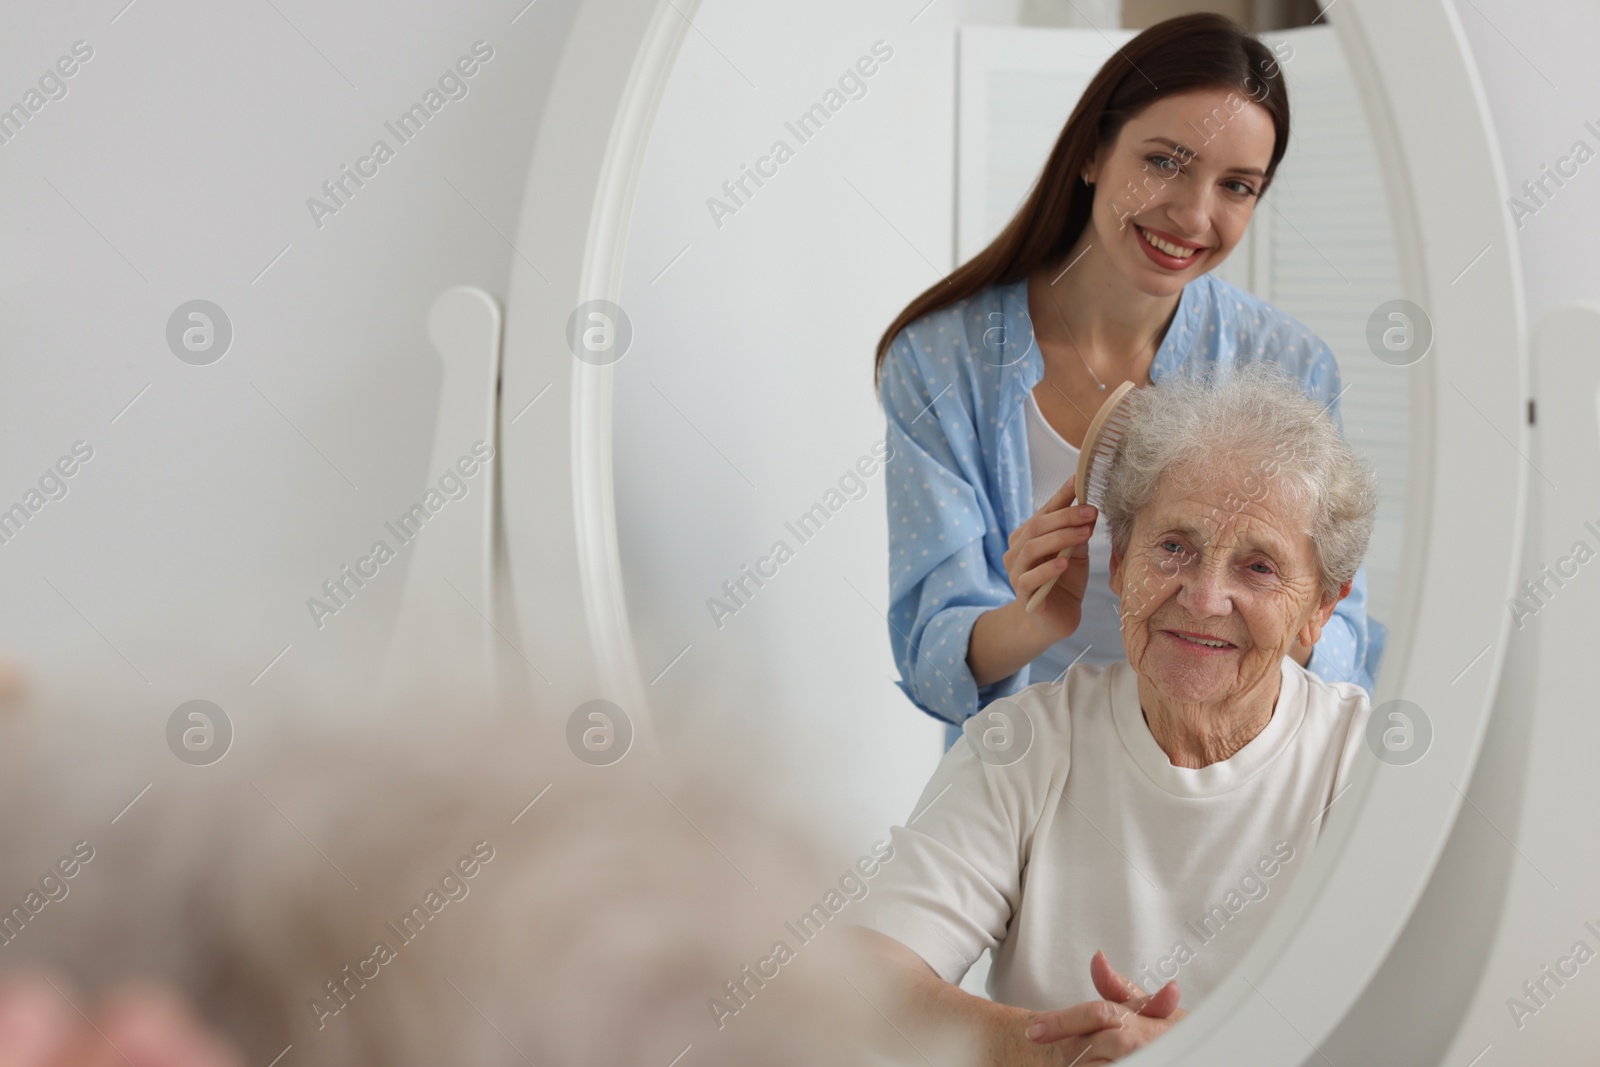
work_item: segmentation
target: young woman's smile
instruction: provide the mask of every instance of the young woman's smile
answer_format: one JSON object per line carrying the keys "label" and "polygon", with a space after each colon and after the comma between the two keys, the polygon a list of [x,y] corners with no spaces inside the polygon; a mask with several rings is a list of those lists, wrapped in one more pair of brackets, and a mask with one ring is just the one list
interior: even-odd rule
{"label": "young woman's smile", "polygon": [[1157,266],[1170,270],[1185,270],[1204,259],[1205,246],[1201,243],[1180,240],[1165,232],[1133,223],[1131,227],[1145,253]]}

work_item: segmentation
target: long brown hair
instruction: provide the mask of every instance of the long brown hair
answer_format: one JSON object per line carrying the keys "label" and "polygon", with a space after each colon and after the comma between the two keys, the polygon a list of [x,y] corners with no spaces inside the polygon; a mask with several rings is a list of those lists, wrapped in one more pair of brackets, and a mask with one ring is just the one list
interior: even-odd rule
{"label": "long brown hair", "polygon": [[986,248],[914,299],[889,326],[877,344],[874,373],[876,389],[886,352],[901,329],[922,316],[961,301],[990,286],[1017,281],[1042,264],[1056,261],[1070,250],[1088,223],[1095,190],[1078,179],[1100,145],[1111,145],[1128,119],[1158,99],[1202,88],[1236,88],[1261,84],[1265,90],[1246,89],[1251,99],[1265,107],[1275,122],[1275,144],[1260,190],[1264,194],[1287,147],[1289,132],[1289,100],[1276,55],[1261,41],[1225,15],[1198,12],[1166,20],[1144,30],[1105,62],[1086,88],[1064,126],[1040,176],[1017,214]]}

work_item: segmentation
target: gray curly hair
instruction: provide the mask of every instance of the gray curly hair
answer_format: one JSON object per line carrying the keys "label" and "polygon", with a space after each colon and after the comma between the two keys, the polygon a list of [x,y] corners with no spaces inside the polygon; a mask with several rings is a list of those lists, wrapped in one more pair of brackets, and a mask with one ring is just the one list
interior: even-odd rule
{"label": "gray curly hair", "polygon": [[[159,978],[178,989],[256,1065],[293,1051],[283,1065],[421,1067],[448,1062],[500,1067],[556,1063],[582,1067],[668,1062],[692,1043],[696,1065],[911,1064],[842,975],[847,962],[825,944],[758,985],[750,966],[837,877],[842,861],[798,815],[772,802],[731,751],[669,761],[640,753],[601,769],[569,757],[560,739],[563,717],[542,706],[490,709],[447,694],[361,709],[289,703],[241,719],[238,740],[224,761],[198,768],[174,758],[160,726],[166,715],[51,698],[0,712],[0,859],[11,873],[0,886],[0,909],[17,903],[0,934],[0,980],[13,964],[51,969],[93,993],[129,978]],[[727,1000],[740,1018],[714,1018],[711,997]],[[74,864],[49,865],[80,839]],[[20,877],[42,871],[42,890]]]}
{"label": "gray curly hair", "polygon": [[1300,507],[1318,560],[1322,593],[1337,597],[1344,582],[1353,579],[1369,545],[1380,487],[1375,469],[1346,443],[1323,404],[1309,397],[1275,363],[1255,362],[1228,368],[1219,366],[1202,378],[1169,380],[1131,393],[1128,427],[1111,460],[1100,505],[1114,549],[1121,555],[1127,550],[1136,514],[1154,498],[1162,474],[1182,465],[1185,474],[1216,480],[1234,478],[1245,497],[1257,497],[1257,487],[1273,481],[1289,502]]}

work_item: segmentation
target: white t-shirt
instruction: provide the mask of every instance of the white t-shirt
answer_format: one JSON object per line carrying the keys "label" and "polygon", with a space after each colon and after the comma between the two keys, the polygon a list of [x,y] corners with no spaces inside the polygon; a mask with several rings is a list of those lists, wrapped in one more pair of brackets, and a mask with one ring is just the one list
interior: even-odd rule
{"label": "white t-shirt", "polygon": [[1150,732],[1139,701],[1136,673],[1128,662],[1073,666],[1061,683],[1038,683],[988,705],[965,723],[962,738],[945,754],[905,826],[891,829],[893,853],[852,921],[899,940],[916,952],[945,980],[956,984],[986,948],[995,952],[986,990],[993,1000],[1038,1011],[1099,999],[1088,972],[1091,955],[1102,948],[1113,967],[1151,992],[1176,977],[1185,1009],[1196,1006],[1235,965],[1306,862],[1332,802],[1347,780],[1372,707],[1364,690],[1352,683],[1329,683],[1284,657],[1279,698],[1268,726],[1230,758],[1198,769],[1174,767]]}
{"label": "white t-shirt", "polygon": [[[1030,663],[1029,683],[1055,682],[1074,661],[1089,664],[1106,664],[1126,659],[1120,624],[1120,600],[1109,588],[1111,542],[1106,521],[1101,516],[1088,543],[1089,575],[1084,595],[1080,625],[1073,634],[1046,649]],[[1025,402],[1029,461],[1032,478],[1032,505],[1036,511],[1058,492],[1065,480],[1075,473],[1081,451],[1063,439],[1045,419],[1030,389]]]}

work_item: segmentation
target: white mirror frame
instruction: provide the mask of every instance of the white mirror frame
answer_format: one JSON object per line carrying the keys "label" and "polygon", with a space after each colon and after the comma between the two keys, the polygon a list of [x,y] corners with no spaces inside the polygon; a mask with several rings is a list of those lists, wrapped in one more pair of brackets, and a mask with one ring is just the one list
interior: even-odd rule
{"label": "white mirror frame", "polygon": [[[1463,32],[1448,0],[1342,0],[1328,11],[1361,90],[1383,164],[1401,259],[1402,294],[1427,310],[1435,327],[1433,350],[1411,369],[1417,376],[1403,584],[1375,704],[1402,697],[1423,708],[1434,726],[1431,749],[1411,766],[1388,766],[1363,749],[1349,788],[1330,809],[1318,848],[1242,961],[1185,1023],[1137,1057],[1148,1064],[1280,1065],[1323,1060],[1314,1047],[1330,1034],[1377,970],[1421,895],[1461,805],[1499,684],[1527,496],[1527,362],[1521,283],[1497,145]],[[504,357],[502,447],[509,590],[527,659],[563,666],[531,686],[555,714],[596,696],[615,700],[633,716],[639,742],[652,744],[646,691],[635,660],[617,548],[611,462],[611,371],[576,361],[565,344],[567,317],[583,300],[617,299],[634,191],[655,113],[697,0],[584,0],[574,17],[535,146],[512,262]]]}

